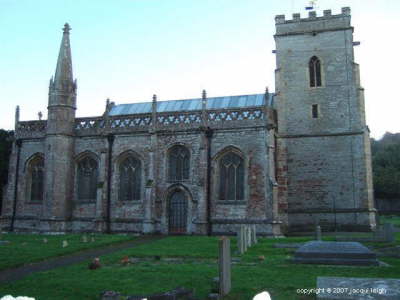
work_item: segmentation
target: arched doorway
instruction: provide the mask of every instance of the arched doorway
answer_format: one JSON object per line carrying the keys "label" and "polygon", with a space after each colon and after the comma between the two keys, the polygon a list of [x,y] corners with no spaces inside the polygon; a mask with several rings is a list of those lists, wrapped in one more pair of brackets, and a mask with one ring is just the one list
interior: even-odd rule
{"label": "arched doorway", "polygon": [[187,200],[185,194],[183,190],[175,190],[170,196],[168,202],[168,228],[169,234],[185,234],[187,231],[187,213],[188,207]]}

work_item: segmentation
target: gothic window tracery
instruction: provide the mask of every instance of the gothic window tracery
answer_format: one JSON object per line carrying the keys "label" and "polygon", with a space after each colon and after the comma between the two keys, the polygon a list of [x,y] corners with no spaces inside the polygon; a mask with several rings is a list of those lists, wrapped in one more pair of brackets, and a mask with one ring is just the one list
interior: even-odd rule
{"label": "gothic window tracery", "polygon": [[77,179],[77,184],[78,200],[86,202],[96,201],[97,188],[98,170],[98,164],[96,160],[88,156],[87,156],[79,161],[77,170],[78,174]]}
{"label": "gothic window tracery", "polygon": [[310,87],[319,87],[322,85],[321,74],[321,63],[319,59],[315,56],[314,56],[310,59],[309,64],[309,73],[310,83]]}
{"label": "gothic window tracery", "polygon": [[29,163],[28,172],[29,180],[28,178],[29,192],[29,200],[33,202],[41,202],[43,201],[44,189],[44,161],[43,157],[39,156],[35,158]]}
{"label": "gothic window tracery", "polygon": [[190,155],[189,150],[185,147],[180,145],[176,145],[170,149],[169,154],[169,180],[174,181],[181,181],[189,179],[189,175]]}
{"label": "gothic window tracery", "polygon": [[220,173],[219,196],[219,200],[244,200],[244,159],[237,154],[233,152],[228,152],[220,159],[219,166]]}
{"label": "gothic window tracery", "polygon": [[119,200],[122,201],[141,200],[141,161],[131,156],[129,156],[120,163],[119,168]]}

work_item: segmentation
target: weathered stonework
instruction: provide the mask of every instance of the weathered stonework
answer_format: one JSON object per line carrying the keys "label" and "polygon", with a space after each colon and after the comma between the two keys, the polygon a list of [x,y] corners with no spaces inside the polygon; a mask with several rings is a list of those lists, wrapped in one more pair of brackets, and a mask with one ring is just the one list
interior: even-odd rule
{"label": "weathered stonework", "polygon": [[[274,236],[296,231],[312,231],[316,223],[320,224],[324,231],[336,228],[355,230],[369,230],[375,226],[372,192],[371,159],[368,130],[365,123],[363,90],[360,85],[358,65],[354,63],[352,31],[349,9],[343,9],[342,14],[332,15],[327,11],[321,18],[313,15],[305,19],[295,15],[293,20],[285,20],[284,16],[276,16],[276,92],[241,97],[207,98],[205,91],[201,99],[186,100],[198,108],[172,110],[160,109],[165,102],[158,102],[155,96],[151,103],[144,103],[140,111],[120,113],[125,108],[108,102],[103,116],[88,118],[76,118],[76,83],[73,79],[69,37],[69,25],[65,26],[55,78],[50,81],[49,94],[49,119],[45,121],[16,121],[16,142],[11,153],[9,178],[0,226],[18,231],[65,232],[102,231],[170,234],[172,198],[177,193],[183,195],[183,234],[235,234],[242,224],[254,224],[258,234]],[[233,153],[242,159],[244,179],[243,200],[219,200],[219,189],[221,177],[220,160],[226,153]],[[129,155],[141,162],[140,185],[140,200],[120,201],[120,164]],[[98,165],[96,196],[89,201],[80,201],[78,195],[78,162],[88,156]],[[170,179],[168,168],[171,148],[177,145],[185,147],[190,153],[188,178],[177,181]],[[44,157],[44,189],[43,201],[31,202],[29,164],[37,156]],[[308,60],[317,55],[321,61],[322,86],[309,88]],[[319,118],[313,118],[311,106],[318,104]]]}

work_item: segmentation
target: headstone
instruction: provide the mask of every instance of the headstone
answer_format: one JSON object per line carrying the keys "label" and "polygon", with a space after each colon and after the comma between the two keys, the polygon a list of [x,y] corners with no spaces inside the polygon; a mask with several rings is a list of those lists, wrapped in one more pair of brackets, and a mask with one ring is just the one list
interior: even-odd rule
{"label": "headstone", "polygon": [[395,241],[394,229],[394,225],[391,223],[385,223],[384,226],[384,231],[385,241],[391,243]]}
{"label": "headstone", "polygon": [[400,299],[400,279],[372,278],[334,277],[317,277],[317,291],[318,291],[316,299],[319,300],[366,300],[396,300]]}
{"label": "headstone", "polygon": [[63,249],[64,248],[68,246],[68,241],[67,240],[63,240],[62,245]]}
{"label": "headstone", "polygon": [[83,243],[87,243],[88,241],[87,236],[85,235],[83,235],[81,239],[81,240]]}
{"label": "headstone", "polygon": [[315,234],[315,238],[317,241],[321,241],[322,240],[321,235],[322,237],[321,229],[320,225],[317,225],[316,227]]}
{"label": "headstone", "polygon": [[239,231],[237,233],[237,242],[238,252],[239,254],[243,254],[244,253],[244,249],[243,238],[241,231],[241,228],[239,228]]}
{"label": "headstone", "polygon": [[376,254],[358,242],[335,242],[315,241],[311,241],[306,243],[298,249],[295,252],[293,260],[294,263],[313,264],[354,265],[379,265]]}
{"label": "headstone", "polygon": [[219,241],[219,295],[223,296],[227,295],[231,289],[231,262],[230,243],[230,239],[226,237],[222,237]]}
{"label": "headstone", "polygon": [[94,236],[91,236],[91,242],[95,242],[95,240]]}
{"label": "headstone", "polygon": [[47,238],[43,238],[43,243],[47,244],[48,243],[48,239]]}
{"label": "headstone", "polygon": [[252,241],[251,228],[248,224],[246,227],[247,241],[248,248],[249,247],[253,246],[252,245]]}
{"label": "headstone", "polygon": [[240,229],[241,239],[243,248],[243,252],[244,254],[247,250],[247,244],[246,239],[245,226],[243,225],[241,225]]}
{"label": "headstone", "polygon": [[256,226],[255,224],[253,225],[252,226],[252,242],[253,244],[257,244],[258,240],[257,242]]}

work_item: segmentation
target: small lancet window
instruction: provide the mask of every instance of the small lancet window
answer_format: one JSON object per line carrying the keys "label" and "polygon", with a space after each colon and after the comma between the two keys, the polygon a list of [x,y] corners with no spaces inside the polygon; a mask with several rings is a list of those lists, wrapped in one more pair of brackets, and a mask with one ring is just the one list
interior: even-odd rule
{"label": "small lancet window", "polygon": [[190,155],[189,151],[185,146],[178,145],[171,148],[169,152],[169,180],[174,181],[180,181],[189,179],[189,173]]}
{"label": "small lancet window", "polygon": [[318,104],[313,104],[312,107],[312,118],[318,118]]}
{"label": "small lancet window", "polygon": [[78,194],[78,198],[80,201],[89,202],[96,200],[97,188],[98,170],[98,166],[97,161],[92,158],[87,156],[78,162],[78,166],[77,173],[78,171],[77,182],[78,187],[77,190]]}
{"label": "small lancet window", "polygon": [[242,158],[238,155],[232,152],[229,152],[222,157],[219,164],[220,174],[219,199],[222,200],[244,200],[244,162]]}
{"label": "small lancet window", "polygon": [[129,156],[123,160],[120,164],[119,169],[119,200],[122,201],[141,200],[141,161],[131,156]]}
{"label": "small lancet window", "polygon": [[310,83],[310,87],[319,87],[323,84],[320,83],[322,82],[321,77],[321,63],[319,59],[315,56],[314,56],[310,59],[309,64],[309,73]]}
{"label": "small lancet window", "polygon": [[35,202],[42,202],[44,193],[43,194],[44,188],[43,190],[44,182],[44,161],[43,157],[37,157],[30,162],[29,167],[29,171],[30,187],[29,185],[30,191],[30,198],[29,196],[30,201]]}

